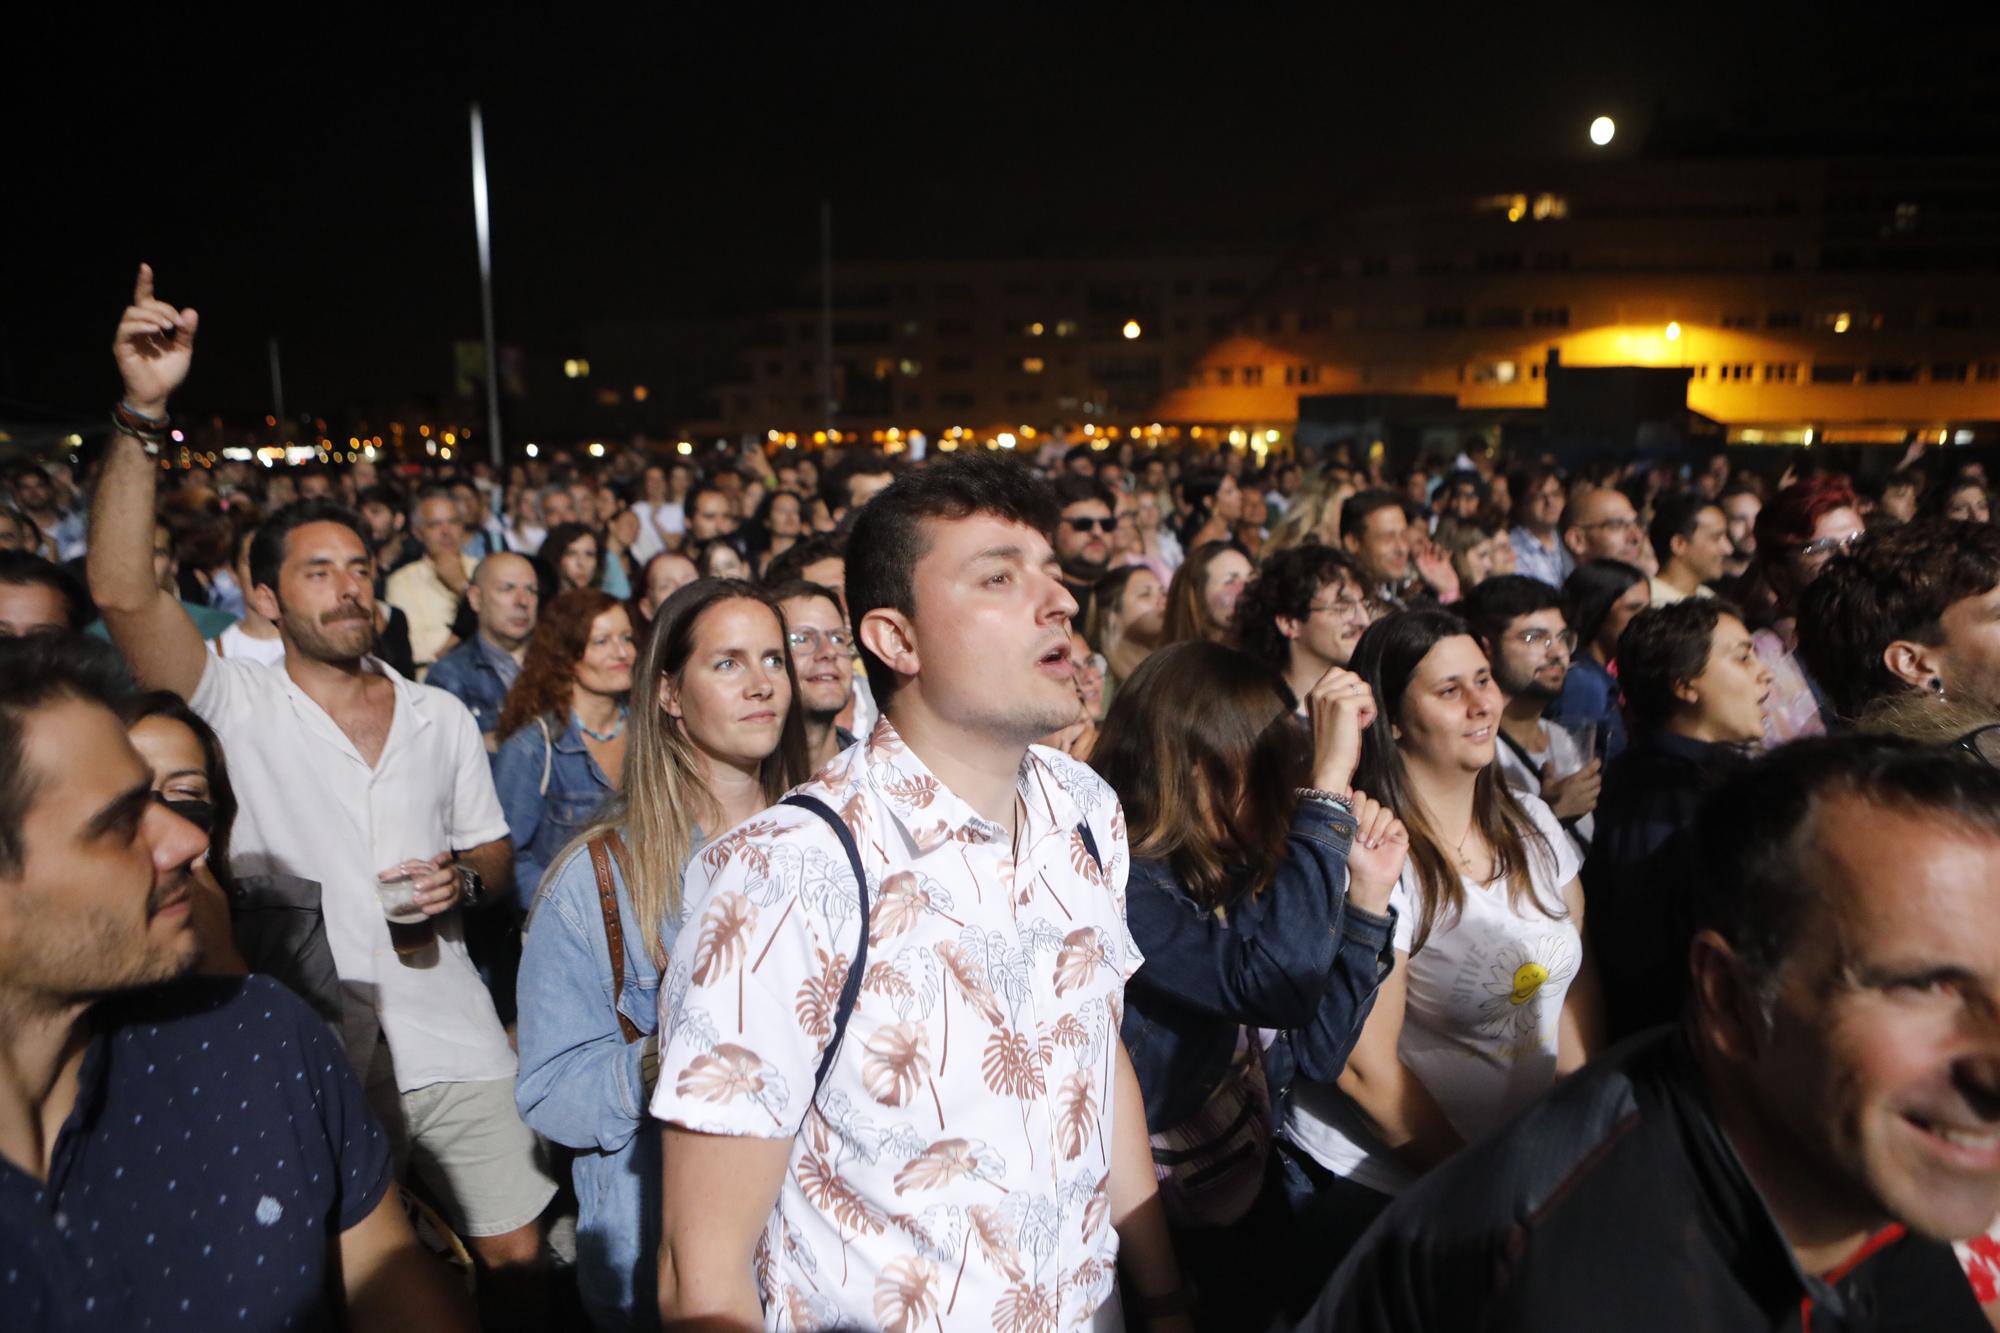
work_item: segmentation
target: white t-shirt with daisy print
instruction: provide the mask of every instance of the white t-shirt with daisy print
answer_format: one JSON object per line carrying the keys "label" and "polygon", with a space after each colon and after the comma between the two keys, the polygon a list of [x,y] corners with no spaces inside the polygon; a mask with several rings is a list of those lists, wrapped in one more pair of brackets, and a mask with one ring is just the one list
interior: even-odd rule
{"label": "white t-shirt with daisy print", "polygon": [[[1545,802],[1517,793],[1539,834],[1527,847],[1534,899],[1514,903],[1504,880],[1490,885],[1464,879],[1464,910],[1434,926],[1423,947],[1406,962],[1407,1002],[1398,1051],[1403,1063],[1424,1085],[1467,1143],[1485,1137],[1552,1086],[1556,1075],[1560,1010],[1584,955],[1580,932],[1567,913],[1563,891],[1581,867],[1575,846]],[[1416,1174],[1375,1138],[1346,1095],[1331,1086],[1300,1085],[1293,1101],[1286,1134],[1334,1174],[1385,1193],[1398,1193]],[[1414,867],[1407,867],[1390,898],[1396,912],[1394,948],[1408,954],[1419,914]]]}

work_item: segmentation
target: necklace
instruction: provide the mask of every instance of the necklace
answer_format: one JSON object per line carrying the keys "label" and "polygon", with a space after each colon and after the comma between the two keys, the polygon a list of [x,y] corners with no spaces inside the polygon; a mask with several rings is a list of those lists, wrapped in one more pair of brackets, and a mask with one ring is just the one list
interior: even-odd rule
{"label": "necklace", "polygon": [[627,708],[620,706],[617,723],[607,733],[601,733],[591,730],[573,711],[573,718],[584,735],[601,743],[608,743],[617,739],[621,734],[627,718]]}
{"label": "necklace", "polygon": [[1476,816],[1468,825],[1467,829],[1455,845],[1456,857],[1462,869],[1469,872],[1472,867],[1472,863],[1464,848],[1466,840],[1470,837],[1477,826]]}

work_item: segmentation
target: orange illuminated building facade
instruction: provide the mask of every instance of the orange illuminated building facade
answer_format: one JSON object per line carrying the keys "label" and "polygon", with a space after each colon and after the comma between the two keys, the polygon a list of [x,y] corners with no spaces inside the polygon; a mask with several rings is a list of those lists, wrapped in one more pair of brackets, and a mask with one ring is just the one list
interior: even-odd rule
{"label": "orange illuminated building facade", "polygon": [[[1730,443],[1899,442],[1912,438],[1991,441],[2000,427],[2000,161],[1988,158],[1744,160],[1630,158],[1488,172],[1481,181],[1409,180],[1356,195],[1320,218],[1272,224],[1290,243],[1286,253],[836,267],[834,288],[835,421],[843,431],[1119,427],[1201,428],[1203,438],[1289,438],[1303,396],[1358,394],[1452,396],[1469,416],[1542,408],[1551,358],[1568,367],[1685,367],[1689,409],[1716,422]],[[716,387],[717,428],[747,432],[824,427],[818,305],[803,303],[770,319],[732,382]]]}

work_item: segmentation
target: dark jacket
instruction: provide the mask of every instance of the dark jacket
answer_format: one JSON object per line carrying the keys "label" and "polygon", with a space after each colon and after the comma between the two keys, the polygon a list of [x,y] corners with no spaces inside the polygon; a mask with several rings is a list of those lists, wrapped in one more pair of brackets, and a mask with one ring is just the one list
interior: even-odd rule
{"label": "dark jacket", "polygon": [[1581,875],[1589,908],[1585,926],[1603,989],[1608,1042],[1677,1018],[1686,993],[1687,948],[1691,937],[1690,891],[1702,871],[1692,825],[1703,797],[1715,782],[1746,760],[1743,750],[1656,732],[1642,737],[1607,768],[1596,815],[1594,835]]}
{"label": "dark jacket", "polygon": [[1544,715],[1551,721],[1596,723],[1599,731],[1598,751],[1607,762],[1617,759],[1627,747],[1628,736],[1620,704],[1620,687],[1608,670],[1586,654],[1579,654],[1570,665],[1561,691]]}
{"label": "dark jacket", "polygon": [[1692,1330],[1808,1330],[1812,1333],[1990,1333],[1950,1246],[1887,1228],[1827,1280],[1804,1272],[1714,1117],[1692,1053],[1679,1033],[1667,1029],[1630,1041],[1560,1084],[1501,1133],[1454,1156],[1399,1196],[1340,1267],[1302,1330],[1395,1330],[1399,1333],[1687,1333]]}
{"label": "dark jacket", "polygon": [[[1393,921],[1346,904],[1346,858],[1354,827],[1352,817],[1319,802],[1301,801],[1276,878],[1260,895],[1240,903],[1225,918],[1197,904],[1163,860],[1134,860],[1127,886],[1128,926],[1146,961],[1127,985],[1122,1035],[1143,1092],[1149,1126],[1158,1131],[1184,1122],[1198,1111],[1227,1072],[1241,1027],[1307,1030],[1317,1065],[1351,1048],[1386,968]],[[1299,1060],[1281,1043],[1266,1056],[1274,1102],[1290,1083]]]}

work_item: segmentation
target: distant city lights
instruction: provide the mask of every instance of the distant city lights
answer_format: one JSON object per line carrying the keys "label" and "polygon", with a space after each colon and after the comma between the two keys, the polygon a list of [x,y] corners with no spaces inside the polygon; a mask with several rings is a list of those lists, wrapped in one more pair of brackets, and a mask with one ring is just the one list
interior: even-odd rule
{"label": "distant city lights", "polygon": [[1137,320],[1129,320],[1123,325],[1122,334],[1126,340],[1136,340],[1142,336],[1142,328]]}
{"label": "distant city lights", "polygon": [[1677,321],[1670,321],[1664,328],[1664,337],[1670,342],[1679,340],[1683,330]]}

